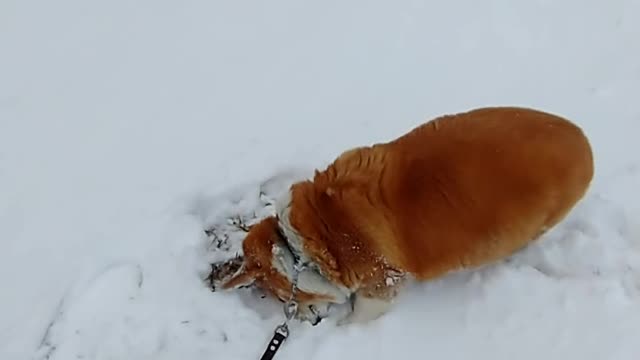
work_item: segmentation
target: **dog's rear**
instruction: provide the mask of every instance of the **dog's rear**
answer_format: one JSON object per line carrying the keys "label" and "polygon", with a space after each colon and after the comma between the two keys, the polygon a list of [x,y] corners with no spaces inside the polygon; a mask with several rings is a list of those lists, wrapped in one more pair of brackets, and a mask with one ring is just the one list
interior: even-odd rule
{"label": "dog's rear", "polygon": [[[441,118],[416,129],[390,145],[391,158],[380,189],[387,202],[386,216],[392,219],[389,223],[396,237],[395,242],[400,253],[389,257],[400,259],[403,268],[422,279],[428,279],[458,268],[482,265],[511,254],[560,221],[586,192],[593,175],[593,160],[590,146],[581,129],[560,117],[537,111],[515,108],[490,108]],[[389,239],[380,239],[381,244]]]}

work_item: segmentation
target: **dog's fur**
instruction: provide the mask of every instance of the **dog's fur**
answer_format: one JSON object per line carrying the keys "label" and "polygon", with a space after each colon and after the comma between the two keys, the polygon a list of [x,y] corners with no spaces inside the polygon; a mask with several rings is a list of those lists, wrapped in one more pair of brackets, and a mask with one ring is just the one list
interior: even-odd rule
{"label": "dog's fur", "polygon": [[406,275],[422,281],[436,278],[452,271],[485,265],[513,254],[562,220],[587,191],[594,173],[591,147],[581,129],[566,119],[536,110],[512,107],[480,108],[464,113],[437,118],[390,142],[346,151],[322,172],[317,171],[313,179],[293,184],[288,194],[278,203],[278,217],[268,217],[251,229],[243,244],[244,262],[240,270],[230,278],[221,280],[220,288],[233,288],[252,283],[270,291],[281,300],[287,301],[291,294],[292,260],[281,260],[296,255],[313,264],[306,277],[299,277],[296,299],[301,306],[297,318],[318,321],[318,308],[333,303],[343,303],[354,296],[353,311],[344,322],[366,321],[384,314]]}

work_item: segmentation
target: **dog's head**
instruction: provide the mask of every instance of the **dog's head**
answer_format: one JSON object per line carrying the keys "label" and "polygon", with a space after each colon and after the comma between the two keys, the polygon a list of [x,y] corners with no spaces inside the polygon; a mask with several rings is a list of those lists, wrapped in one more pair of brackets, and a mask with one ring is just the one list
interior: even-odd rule
{"label": "dog's head", "polygon": [[280,289],[271,278],[275,276],[279,281],[281,276],[286,278],[286,274],[279,274],[273,265],[273,250],[277,243],[283,242],[277,227],[277,220],[273,217],[268,217],[250,228],[249,232],[242,244],[243,254],[220,264],[214,264],[211,276],[214,289],[233,289],[255,285],[272,293],[277,296],[282,293],[284,289]]}
{"label": "dog's head", "polygon": [[[277,218],[272,216],[264,219],[252,227],[242,244],[243,255],[231,259],[223,263],[214,265],[210,276],[211,284],[215,290],[228,290],[251,286],[255,286],[280,300],[285,302],[291,299],[294,275],[294,256],[283,234],[280,230]],[[306,307],[310,307],[326,309],[330,303],[343,303],[349,298],[347,294],[313,268],[307,268],[297,274],[295,298],[301,308],[296,318],[313,322],[319,321],[315,310],[308,311]]]}

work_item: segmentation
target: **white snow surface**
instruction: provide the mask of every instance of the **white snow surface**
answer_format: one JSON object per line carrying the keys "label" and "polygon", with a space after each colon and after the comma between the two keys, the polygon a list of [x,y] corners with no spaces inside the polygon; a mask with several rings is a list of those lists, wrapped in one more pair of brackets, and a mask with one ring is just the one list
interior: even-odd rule
{"label": "white snow surface", "polygon": [[247,292],[212,293],[204,282],[209,260],[223,255],[212,252],[202,230],[229,215],[259,210],[258,191],[261,181],[280,174],[272,186],[282,191],[297,177],[323,167],[346,148],[393,139],[433,116],[489,105],[525,105],[564,115],[582,126],[592,141],[597,175],[588,194],[571,215],[536,244],[505,261],[477,271],[455,274],[430,283],[409,285],[388,314],[369,324],[338,327],[331,318],[316,326],[296,325],[275,359],[640,359],[640,147],[637,136],[640,125],[640,21],[640,1],[628,0],[351,1],[156,1],[2,0],[0,12],[0,360],[40,359],[258,359],[282,316],[280,305]]}

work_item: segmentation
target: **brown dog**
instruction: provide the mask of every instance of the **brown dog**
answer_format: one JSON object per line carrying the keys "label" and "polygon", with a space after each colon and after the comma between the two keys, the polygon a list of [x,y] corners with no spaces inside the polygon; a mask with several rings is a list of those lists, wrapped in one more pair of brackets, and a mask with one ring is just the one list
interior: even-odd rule
{"label": "brown dog", "polygon": [[[376,318],[385,312],[403,280],[410,276],[417,280],[429,280],[456,270],[481,266],[506,257],[525,246],[564,218],[586,192],[593,177],[593,159],[589,142],[579,127],[558,116],[525,108],[503,107],[479,109],[464,113],[437,118],[390,142],[347,151],[311,180],[295,183],[277,205],[278,217],[269,217],[253,227],[243,243],[244,260],[239,270],[232,276],[220,280],[219,286],[228,289],[253,283],[271,292],[282,301],[289,300],[296,275],[296,300],[300,306],[296,317],[316,323],[330,304],[352,300],[352,312],[343,322],[361,322]],[[310,266],[299,272],[295,263],[305,263]]]}

